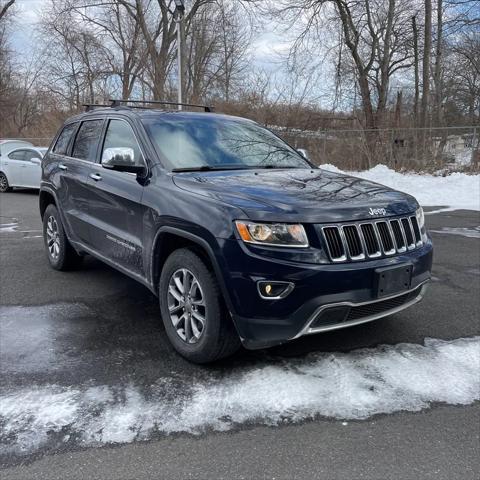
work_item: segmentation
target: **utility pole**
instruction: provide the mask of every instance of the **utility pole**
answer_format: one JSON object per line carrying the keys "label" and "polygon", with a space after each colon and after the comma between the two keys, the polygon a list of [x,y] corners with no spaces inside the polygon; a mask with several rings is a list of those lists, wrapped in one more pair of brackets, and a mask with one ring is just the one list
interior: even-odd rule
{"label": "utility pole", "polygon": [[[177,29],[177,51],[178,73],[178,103],[180,104],[185,103],[186,77],[186,53],[185,30],[185,6],[183,0],[175,0],[176,10],[175,10]],[[177,109],[182,110],[182,105],[179,105]]]}

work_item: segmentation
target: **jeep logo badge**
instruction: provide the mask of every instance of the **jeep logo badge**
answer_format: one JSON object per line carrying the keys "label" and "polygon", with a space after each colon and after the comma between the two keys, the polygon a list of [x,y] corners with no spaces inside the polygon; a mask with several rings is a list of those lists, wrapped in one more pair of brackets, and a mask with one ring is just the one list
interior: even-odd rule
{"label": "jeep logo badge", "polygon": [[372,216],[385,216],[386,214],[387,213],[385,208],[370,208],[368,213]]}

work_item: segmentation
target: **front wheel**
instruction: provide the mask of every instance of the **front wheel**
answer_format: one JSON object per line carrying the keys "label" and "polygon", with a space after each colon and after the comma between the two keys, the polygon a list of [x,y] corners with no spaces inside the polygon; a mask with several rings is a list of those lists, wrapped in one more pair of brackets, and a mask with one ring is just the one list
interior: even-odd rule
{"label": "front wheel", "polygon": [[0,192],[5,193],[3,192],[7,192],[12,189],[10,188],[8,180],[6,176],[3,172],[0,172]]}
{"label": "front wheel", "polygon": [[46,209],[43,218],[43,232],[45,248],[50,265],[57,270],[67,270],[78,267],[84,257],[78,255],[67,239],[59,213],[55,205],[51,204]]}
{"label": "front wheel", "polygon": [[215,275],[209,270],[201,258],[190,249],[179,249],[171,254],[163,267],[159,287],[159,295],[161,312],[167,335],[177,352],[194,363],[208,363],[228,356],[237,351],[240,345],[240,341],[229,315],[225,308]]}

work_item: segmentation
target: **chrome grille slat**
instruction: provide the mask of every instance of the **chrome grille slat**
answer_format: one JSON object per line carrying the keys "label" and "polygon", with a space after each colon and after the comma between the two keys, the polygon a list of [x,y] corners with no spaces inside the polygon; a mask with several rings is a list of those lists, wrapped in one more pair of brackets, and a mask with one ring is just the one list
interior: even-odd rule
{"label": "chrome grille slat", "polygon": [[403,252],[407,250],[407,245],[404,232],[399,221],[395,219],[390,221],[395,240],[397,248],[397,250],[399,253]]}
{"label": "chrome grille slat", "polygon": [[402,218],[401,221],[405,235],[405,236],[407,247],[410,251],[411,250],[415,248],[415,242],[412,229],[409,218],[408,217],[406,218]]}
{"label": "chrome grille slat", "polygon": [[360,261],[361,260],[378,258],[384,256],[390,256],[412,250],[423,245],[420,230],[415,216],[400,217],[380,219],[375,221],[322,226],[323,241],[326,246],[327,254],[332,262]]}
{"label": "chrome grille slat", "polygon": [[416,243],[417,246],[421,246],[423,242],[422,243],[421,233],[418,225],[418,221],[416,217],[417,216],[412,216],[411,215],[410,220],[413,230]]}
{"label": "chrome grille slat", "polygon": [[355,261],[356,260],[361,260],[365,258],[363,251],[363,247],[361,239],[357,229],[357,225],[346,225],[342,227],[343,237],[346,243],[347,251],[350,259]]}
{"label": "chrome grille slat", "polygon": [[392,255],[396,253],[394,245],[393,234],[391,233],[391,229],[387,221],[380,221],[376,222],[376,226],[379,233],[384,254],[387,255]]}
{"label": "chrome grille slat", "polygon": [[369,223],[362,223],[360,227],[364,240],[366,252],[369,258],[375,258],[381,256],[381,252],[379,240],[373,224]]}

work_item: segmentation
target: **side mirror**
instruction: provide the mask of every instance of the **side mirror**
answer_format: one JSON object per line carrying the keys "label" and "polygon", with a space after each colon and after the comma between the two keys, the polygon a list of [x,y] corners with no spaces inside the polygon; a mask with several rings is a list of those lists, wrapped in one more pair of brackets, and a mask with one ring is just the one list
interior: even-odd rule
{"label": "side mirror", "polygon": [[30,162],[36,165],[41,165],[41,158],[37,157],[34,157],[30,159]]}
{"label": "side mirror", "polygon": [[306,149],[302,149],[300,148],[296,150],[305,158],[305,159],[310,160],[308,152]]}
{"label": "side mirror", "polygon": [[134,149],[127,147],[116,147],[114,148],[109,148],[105,149],[102,155],[102,167],[108,169],[119,171],[139,174],[145,171],[145,166],[136,164],[134,158]]}

